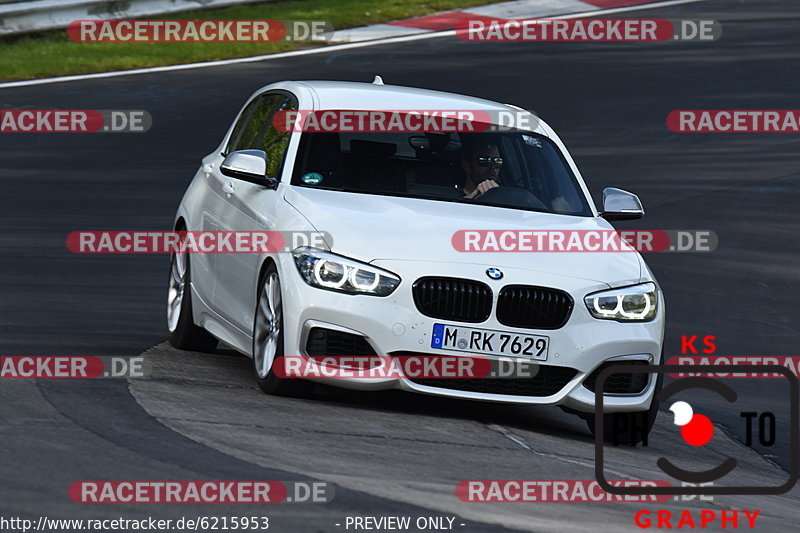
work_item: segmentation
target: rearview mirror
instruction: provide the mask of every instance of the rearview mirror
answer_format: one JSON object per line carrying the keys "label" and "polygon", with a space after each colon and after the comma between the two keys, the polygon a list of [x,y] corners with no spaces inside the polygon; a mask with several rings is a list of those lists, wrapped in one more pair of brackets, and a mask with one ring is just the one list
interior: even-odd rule
{"label": "rearview mirror", "polygon": [[627,191],[616,188],[605,188],[603,191],[603,211],[600,215],[608,221],[621,220],[631,220],[641,218],[644,214],[644,210],[640,200],[636,195]]}
{"label": "rearview mirror", "polygon": [[234,151],[227,156],[220,167],[220,171],[223,175],[271,188],[277,188],[278,179],[274,178],[266,178],[267,162],[267,154],[262,150],[249,149]]}

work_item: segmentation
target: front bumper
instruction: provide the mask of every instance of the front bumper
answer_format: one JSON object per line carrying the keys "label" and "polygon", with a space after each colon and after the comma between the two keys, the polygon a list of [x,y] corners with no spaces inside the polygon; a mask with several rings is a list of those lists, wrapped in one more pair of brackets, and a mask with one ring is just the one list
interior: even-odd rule
{"label": "front bumper", "polygon": [[[592,318],[583,304],[583,296],[610,287],[605,284],[580,279],[519,269],[503,268],[505,274],[502,280],[489,280],[485,275],[486,266],[481,264],[462,264],[392,260],[375,261],[374,264],[398,274],[403,282],[389,297],[344,294],[311,287],[301,279],[290,255],[286,254],[279,259],[283,292],[285,354],[305,356],[309,332],[316,327],[362,336],[378,355],[406,352],[435,355],[470,356],[463,352],[430,348],[433,324],[442,323],[514,333],[544,335],[550,338],[548,359],[543,365],[572,368],[577,372],[562,389],[548,396],[526,396],[467,391],[420,384],[406,378],[323,378],[326,384],[357,390],[398,389],[455,398],[528,405],[556,405],[582,412],[594,412],[595,394],[582,384],[589,374],[606,361],[646,360],[653,364],[660,363],[664,324],[663,298],[656,319],[643,323],[623,323]],[[493,313],[482,323],[465,323],[426,317],[416,309],[412,293],[413,281],[423,276],[440,276],[479,280],[489,284],[494,294]],[[568,292],[576,303],[567,324],[556,330],[535,330],[509,327],[498,322],[494,312],[499,292],[503,286],[516,284],[536,285],[557,288]],[[609,412],[640,411],[649,408],[655,386],[655,376],[651,375],[648,385],[638,394],[605,394],[604,409]],[[498,357],[486,355],[490,360]]]}

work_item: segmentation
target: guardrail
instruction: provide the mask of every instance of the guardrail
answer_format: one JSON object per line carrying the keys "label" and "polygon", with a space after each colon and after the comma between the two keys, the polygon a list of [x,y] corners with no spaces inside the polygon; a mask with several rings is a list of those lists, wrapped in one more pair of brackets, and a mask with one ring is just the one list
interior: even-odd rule
{"label": "guardrail", "polygon": [[114,0],[0,0],[0,37],[61,28],[66,28],[73,20],[137,18],[190,10],[214,8],[237,4],[260,2],[273,2],[281,0],[128,0],[124,1]]}

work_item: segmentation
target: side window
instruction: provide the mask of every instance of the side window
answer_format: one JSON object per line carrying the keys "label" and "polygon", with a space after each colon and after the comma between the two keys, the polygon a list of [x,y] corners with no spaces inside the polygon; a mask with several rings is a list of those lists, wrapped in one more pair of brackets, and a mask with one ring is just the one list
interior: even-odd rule
{"label": "side window", "polygon": [[268,94],[253,101],[243,112],[241,118],[234,128],[228,146],[226,154],[236,150],[257,149],[265,151],[268,159],[267,176],[272,177],[277,177],[282,167],[285,153],[289,140],[290,132],[280,132],[272,125],[272,118],[275,112],[281,110],[297,110],[293,100],[281,94]]}
{"label": "side window", "polygon": [[250,103],[243,111],[234,128],[228,141],[225,151],[223,155],[227,155],[234,151],[237,144],[242,135],[245,126],[255,110],[263,100],[263,98],[257,98]]}
{"label": "side window", "polygon": [[[263,139],[262,145],[258,147],[266,152],[268,161],[267,168],[267,176],[272,177],[279,177],[282,169],[286,151],[290,138],[291,132],[285,132],[279,131],[275,128],[270,118],[269,126]],[[296,111],[297,107],[292,99],[286,98],[281,104],[277,111]]]}

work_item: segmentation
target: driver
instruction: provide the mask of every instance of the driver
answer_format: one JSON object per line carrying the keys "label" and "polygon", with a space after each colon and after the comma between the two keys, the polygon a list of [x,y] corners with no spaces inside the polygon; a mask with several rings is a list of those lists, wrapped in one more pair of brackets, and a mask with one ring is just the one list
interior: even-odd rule
{"label": "driver", "polygon": [[466,176],[466,180],[463,190],[465,199],[471,199],[485,193],[489,190],[500,186],[497,182],[499,170],[503,163],[497,145],[493,143],[480,143],[465,146],[462,159],[462,166]]}

